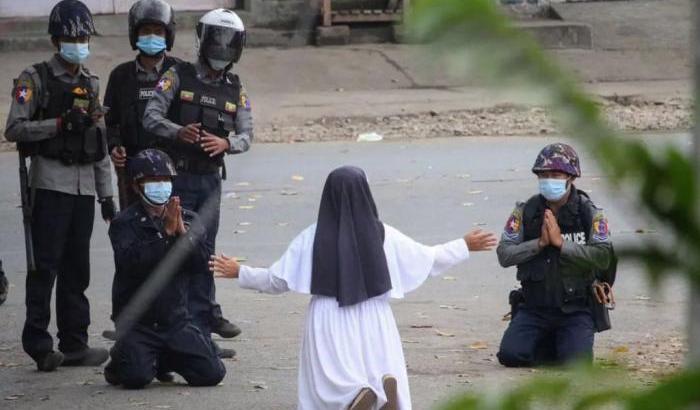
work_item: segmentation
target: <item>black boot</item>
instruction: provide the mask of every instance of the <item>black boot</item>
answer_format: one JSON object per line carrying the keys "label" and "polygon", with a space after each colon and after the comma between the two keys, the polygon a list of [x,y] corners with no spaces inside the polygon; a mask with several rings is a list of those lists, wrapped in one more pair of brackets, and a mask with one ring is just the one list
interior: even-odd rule
{"label": "black boot", "polygon": [[212,341],[213,346],[217,355],[220,359],[230,359],[235,357],[237,352],[233,349],[226,348],[222,348],[217,344]]}
{"label": "black boot", "polygon": [[2,268],[2,261],[0,261],[0,305],[2,305],[6,300],[8,295],[9,287],[9,283],[6,277]]}
{"label": "black boot", "polygon": [[107,339],[112,341],[116,341],[117,338],[117,334],[116,330],[105,330],[104,332],[103,330],[102,336]]}
{"label": "black boot", "polygon": [[99,366],[109,358],[109,354],[107,350],[102,348],[88,348],[81,351],[64,353],[65,359],[62,365],[65,366]]}
{"label": "black boot", "polygon": [[116,371],[113,367],[113,362],[111,362],[105,367],[104,371],[104,375],[106,382],[110,384],[110,385],[117,386],[121,384]]}
{"label": "black boot", "polygon": [[60,352],[52,351],[37,361],[37,370],[45,372],[49,372],[54,371],[58,367],[64,362],[64,355]]}
{"label": "black boot", "polygon": [[241,333],[241,329],[237,326],[226,319],[224,317],[215,319],[212,328],[211,332],[219,335],[224,338],[233,338],[237,336]]}

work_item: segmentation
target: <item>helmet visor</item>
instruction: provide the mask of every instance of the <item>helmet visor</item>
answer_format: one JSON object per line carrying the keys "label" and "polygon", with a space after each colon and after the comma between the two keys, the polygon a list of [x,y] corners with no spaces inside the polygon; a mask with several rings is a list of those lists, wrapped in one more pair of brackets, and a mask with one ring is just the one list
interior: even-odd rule
{"label": "helmet visor", "polygon": [[231,62],[237,62],[240,57],[245,40],[245,32],[226,27],[214,26],[206,25],[204,31],[200,45],[203,56],[210,59],[223,60]]}

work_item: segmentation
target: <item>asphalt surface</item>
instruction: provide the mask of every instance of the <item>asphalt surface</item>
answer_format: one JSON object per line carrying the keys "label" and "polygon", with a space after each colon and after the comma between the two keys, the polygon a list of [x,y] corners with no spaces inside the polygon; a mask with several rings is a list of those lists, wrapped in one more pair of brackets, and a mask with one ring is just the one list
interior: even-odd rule
{"label": "asphalt surface", "polygon": [[[218,249],[230,255],[246,257],[251,265],[268,265],[275,261],[295,234],[314,221],[325,176],[338,165],[353,164],[366,169],[382,220],[425,243],[435,244],[456,238],[477,226],[499,234],[516,200],[525,200],[536,191],[536,181],[528,169],[540,148],[558,138],[456,138],[411,142],[279,144],[258,144],[248,153],[227,159],[229,179],[225,181]],[[218,280],[218,298],[226,316],[243,328],[243,334],[232,341],[217,340],[221,345],[238,350],[238,359],[226,361],[228,373],[221,386],[212,388],[190,388],[180,383],[167,385],[156,383],[142,391],[126,391],[106,385],[99,368],[62,368],[51,374],[37,372],[31,360],[22,351],[20,337],[24,314],[24,252],[15,153],[0,153],[0,255],[12,286],[8,300],[0,309],[0,406],[4,409],[103,408],[181,408],[284,409],[295,408],[297,357],[307,297],[293,294],[269,296],[240,289],[234,280]],[[459,392],[507,386],[528,376],[531,371],[504,369],[494,359],[505,324],[500,318],[508,310],[507,293],[516,285],[514,269],[501,269],[494,253],[481,253],[393,304],[406,355],[415,409],[426,409]],[[660,288],[650,288],[643,271],[633,264],[621,263],[616,286],[618,309],[613,313],[614,329],[597,337],[596,354],[607,357],[616,346],[658,342],[682,334],[687,296],[683,281],[669,280]],[[637,205],[607,187],[607,177],[598,171],[592,158],[582,151],[584,175],[577,186],[590,192],[594,201],[608,212],[613,238],[617,244],[645,240],[663,240],[662,227],[646,222]],[[99,335],[112,327],[109,317],[113,260],[104,222],[97,220],[92,240],[92,281],[88,294],[92,306],[91,345],[109,347],[110,343]],[[685,147],[689,142],[687,135],[645,136],[649,144],[672,143]],[[639,228],[650,234],[635,233]]]}

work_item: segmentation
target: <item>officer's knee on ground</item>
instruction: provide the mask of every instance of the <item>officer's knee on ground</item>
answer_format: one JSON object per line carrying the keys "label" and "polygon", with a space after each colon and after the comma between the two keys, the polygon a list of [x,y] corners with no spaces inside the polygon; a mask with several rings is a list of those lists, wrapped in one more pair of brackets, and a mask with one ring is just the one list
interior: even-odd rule
{"label": "officer's knee on ground", "polygon": [[523,355],[519,353],[502,347],[497,354],[498,359],[500,364],[506,367],[528,367],[533,365],[532,361],[528,359],[525,359]]}
{"label": "officer's knee on ground", "polygon": [[123,388],[134,390],[142,389],[152,382],[152,378],[148,378],[144,376],[135,376],[137,377],[125,378],[121,380]]}
{"label": "officer's knee on ground", "polygon": [[186,380],[189,385],[197,387],[204,387],[215,386],[219,384],[224,378],[226,374],[226,369],[223,363],[219,362],[217,366],[213,366],[208,372],[195,376],[189,376]]}
{"label": "officer's knee on ground", "polygon": [[122,369],[119,373],[119,381],[124,388],[129,389],[141,389],[151,383],[154,377],[147,369],[141,369],[133,368],[131,369]]}

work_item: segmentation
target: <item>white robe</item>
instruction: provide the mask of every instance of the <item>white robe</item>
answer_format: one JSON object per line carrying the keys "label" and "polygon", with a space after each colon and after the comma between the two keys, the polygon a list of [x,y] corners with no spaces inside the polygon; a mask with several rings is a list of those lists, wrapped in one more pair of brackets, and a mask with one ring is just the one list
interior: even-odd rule
{"label": "white robe", "polygon": [[[378,396],[377,410],[386,403],[381,377],[389,373],[398,379],[399,409],[411,409],[410,391],[401,341],[389,302],[389,298],[403,298],[404,294],[416,289],[430,276],[435,276],[470,257],[464,239],[459,239],[436,246],[427,246],[417,242],[385,223],[384,249],[393,289],[384,294],[351,306],[339,307],[335,298],[315,295],[311,298],[305,321],[305,327],[299,361],[298,390],[298,408],[305,410],[345,410],[362,388],[369,386]],[[276,294],[290,290],[310,295],[313,246],[316,227],[315,223],[303,231],[293,240],[284,255],[268,269],[241,266],[239,277],[241,287]]]}

